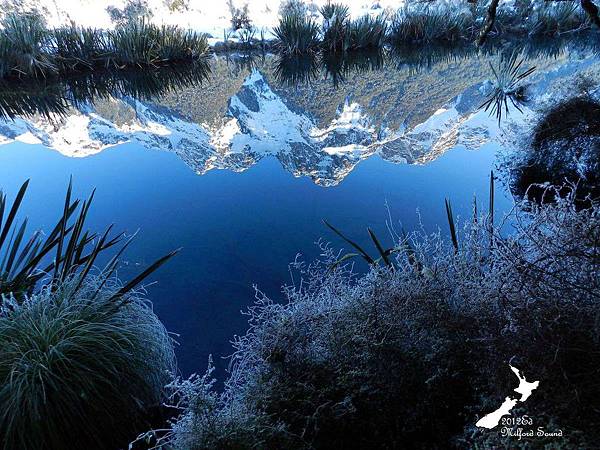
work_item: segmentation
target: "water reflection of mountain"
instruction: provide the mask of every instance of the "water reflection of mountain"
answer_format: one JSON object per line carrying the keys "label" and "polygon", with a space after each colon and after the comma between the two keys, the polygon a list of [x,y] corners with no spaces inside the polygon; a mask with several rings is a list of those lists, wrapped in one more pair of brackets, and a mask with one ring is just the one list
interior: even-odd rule
{"label": "water reflection of mountain", "polygon": [[[359,161],[377,152],[391,161],[413,163],[427,159],[425,143],[433,149],[438,134],[442,134],[445,122],[434,126],[426,123],[407,133],[400,133],[374,123],[359,104],[349,98],[343,101],[332,120],[318,122],[309,114],[274,92],[261,71],[254,69],[243,81],[236,94],[227,101],[227,109],[208,122],[199,123],[192,120],[186,115],[158,102],[141,101],[130,96],[101,98],[92,104],[68,110],[54,116],[35,115],[29,119],[17,118],[11,122],[5,122],[0,131],[6,140],[17,138],[27,142],[39,142],[68,156],[75,157],[88,156],[123,142],[132,141],[140,143],[146,147],[174,152],[200,175],[212,169],[245,170],[265,156],[275,156],[284,168],[296,176],[310,176],[316,183],[326,186],[335,185],[345,177]],[[439,113],[433,117],[437,123],[440,118],[451,119],[451,115]]]}
{"label": "water reflection of mountain", "polygon": [[[378,55],[355,61],[320,61],[324,68],[310,68],[310,77],[296,74],[291,81],[275,56],[242,59],[214,58],[208,63],[172,72],[151,71],[129,79],[100,73],[95,79],[74,79],[59,87],[49,84],[40,106],[36,108],[37,97],[5,90],[0,96],[0,110],[11,116],[19,111],[10,102],[20,94],[21,117],[0,122],[0,143],[17,139],[28,142],[39,142],[68,156],[87,156],[123,142],[134,141],[150,148],[174,152],[199,175],[213,169],[245,170],[266,156],[275,156],[287,170],[296,176],[309,176],[318,184],[329,186],[339,183],[359,161],[376,153],[391,162],[427,163],[459,143],[475,149],[495,133],[497,126],[482,113],[475,114],[485,91],[483,81],[489,77],[489,62],[497,58],[497,53],[471,53],[430,57],[421,65],[408,64],[409,56],[384,59]],[[567,61],[564,49],[550,58],[533,55],[540,74]],[[305,70],[305,63],[295,63]]]}

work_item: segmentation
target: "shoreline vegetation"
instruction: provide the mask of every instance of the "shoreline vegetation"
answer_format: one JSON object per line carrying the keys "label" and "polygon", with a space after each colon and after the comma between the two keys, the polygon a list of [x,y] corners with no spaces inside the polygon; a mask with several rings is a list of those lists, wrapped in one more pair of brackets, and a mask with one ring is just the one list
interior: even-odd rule
{"label": "shoreline vegetation", "polygon": [[[597,318],[600,287],[600,216],[597,201],[581,209],[574,186],[545,187],[552,202],[539,204],[521,199],[507,218],[493,219],[493,174],[488,213],[479,213],[476,200],[472,220],[456,224],[448,200],[446,204],[451,238],[418,230],[409,234],[391,228],[393,246],[389,248],[369,230],[374,246],[372,254],[330,226],[337,236],[357,252],[343,255],[326,243],[321,243],[322,259],[311,263],[297,261],[291,266],[303,283],[283,287],[284,302],[275,302],[257,288],[255,304],[248,309],[249,331],[233,341],[234,350],[224,390],[216,390],[211,361],[206,374],[173,381],[169,405],[181,412],[168,429],[146,432],[137,439],[152,441],[153,448],[187,450],[272,448],[301,449],[357,448],[458,449],[520,448],[592,448],[599,438],[600,417],[593,401],[600,393],[596,381],[599,355]],[[533,418],[531,429],[542,434],[523,431],[524,439],[518,441],[502,431],[475,428],[476,420],[495,408],[516,386],[509,366],[517,366],[530,379],[540,380],[540,388],[513,414]],[[350,256],[362,258],[371,266],[367,273],[357,274],[348,262]],[[511,232],[502,231],[507,221],[511,223]]]}
{"label": "shoreline vegetation", "polygon": [[73,107],[78,109],[101,99],[130,96],[139,100],[150,100],[181,88],[201,85],[210,74],[210,67],[207,60],[202,60],[174,65],[165,65],[139,70],[139,68],[127,68],[115,70],[102,69],[73,74],[56,79],[26,79],[18,81],[18,89],[14,89],[14,83],[0,81],[0,119],[12,119],[18,116],[30,117],[38,114],[47,118],[67,116]]}
{"label": "shoreline vegetation", "polygon": [[272,30],[273,39],[266,39],[263,31],[259,39],[246,10],[232,8],[232,32],[238,37],[234,41],[227,34],[222,41],[210,47],[207,35],[175,26],[155,25],[143,14],[139,13],[129,18],[120,18],[114,29],[104,30],[70,25],[52,29],[46,27],[42,16],[35,11],[5,14],[0,24],[0,79],[12,80],[52,78],[104,69],[119,70],[130,68],[144,69],[195,62],[203,59],[212,52],[245,51],[272,51],[283,56],[347,54],[396,47],[422,48],[437,45],[449,46],[482,45],[486,38],[550,38],[597,28],[590,12],[571,1],[549,1],[538,4],[530,0],[523,0],[508,8],[500,9],[490,18],[491,10],[485,8],[483,2],[432,2],[414,5],[408,4],[393,13],[382,13],[376,16],[367,15],[351,20],[348,7],[338,3],[328,3],[319,9],[317,17],[310,15],[302,2],[292,1],[280,10],[280,21]]}
{"label": "shoreline vegetation", "polygon": [[248,16],[248,8],[237,8],[230,3],[231,29],[225,32],[222,40],[212,47],[217,52],[235,50],[265,49],[288,54],[297,54],[349,52],[371,49],[379,49],[391,45],[422,47],[432,44],[460,44],[471,43],[482,46],[488,38],[528,38],[543,37],[547,38],[580,31],[600,26],[597,7],[590,1],[560,0],[539,2],[524,0],[514,2],[448,1],[408,2],[396,10],[388,9],[378,15],[366,14],[352,19],[348,5],[330,1],[319,8],[299,0],[286,0],[279,7],[279,22],[272,30],[273,39],[265,39],[265,30],[257,30],[252,24],[252,18]]}
{"label": "shoreline vegetation", "polygon": [[66,27],[48,30],[39,15],[31,14],[20,15],[10,14],[2,20],[0,32],[0,78],[20,80],[30,78],[41,79],[105,69],[115,70],[156,68],[177,63],[188,63],[200,60],[207,55],[209,47],[205,36],[173,26],[156,26],[143,19],[118,26],[113,30],[106,31],[73,25]]}
{"label": "shoreline vegetation", "polygon": [[[211,360],[205,373],[185,379],[178,376],[173,339],[161,323],[140,284],[176,254],[176,250],[158,259],[129,281],[117,279],[120,258],[135,236],[87,230],[86,221],[95,193],[85,201],[73,200],[71,183],[53,229],[30,234],[20,209],[30,182],[24,182],[12,201],[0,194],[0,449],[78,450],[153,449],[178,450],[401,448],[405,449],[594,448],[600,440],[600,383],[600,210],[598,180],[600,164],[599,90],[593,81],[584,80],[573,98],[555,100],[540,116],[530,143],[526,142],[511,187],[518,193],[512,212],[500,219],[494,212],[495,179],[492,172],[488,202],[474,200],[472,218],[456,223],[449,198],[445,201],[449,233],[396,229],[390,222],[387,242],[368,230],[373,248],[363,247],[325,221],[337,242],[352,248],[345,255],[321,241],[321,259],[311,262],[295,261],[291,269],[301,282],[283,287],[284,302],[276,302],[257,289],[255,304],[248,309],[248,333],[234,338],[230,369],[223,388],[218,390]],[[47,103],[29,103],[23,109],[37,112],[65,108],[64,99],[81,103],[116,91],[152,95],[187,82],[200,82],[207,75],[205,60],[210,51],[206,36],[172,27],[158,27],[139,17],[107,32],[73,26],[48,31],[38,15],[7,16],[0,31],[0,78],[24,84],[91,73],[91,77],[80,82],[76,78]],[[482,3],[466,4],[459,15],[430,5],[404,11],[404,16],[350,19],[344,6],[330,3],[321,9],[322,23],[291,9],[282,15],[273,46],[282,58],[319,57],[325,65],[337,65],[325,56],[407,46],[416,51],[441,43],[455,46],[513,33],[523,36],[570,36],[591,26],[590,3],[518,1],[509,14],[493,0],[486,9]],[[540,380],[539,388],[512,412],[532,418],[542,437],[523,430],[521,441],[494,430],[476,429],[477,419],[494,410],[516,386],[510,366],[517,367],[527,380]],[[514,55],[499,72],[488,105],[497,116],[521,97],[519,82],[532,72]],[[233,19],[246,31],[247,50],[254,45],[251,22],[240,10]],[[357,272],[350,259],[363,258],[368,269]],[[196,71],[160,72],[186,64]],[[116,77],[141,71],[152,74],[148,77]],[[290,83],[304,79],[294,71]],[[0,103],[0,114],[13,111]]]}
{"label": "shoreline vegetation", "polygon": [[[26,180],[11,203],[0,191],[0,385],[0,448],[7,450],[25,449],[118,448],[136,436],[136,431],[163,423],[163,403],[166,399],[165,387],[176,373],[174,343],[142,291],[136,291],[136,286],[177,253],[172,252],[157,260],[132,279],[124,283],[115,276],[122,255],[134,238],[113,233],[111,225],[102,234],[85,230],[85,224],[94,196],[94,191],[85,202],[72,198],[72,183],[68,187],[62,213],[48,234],[37,231],[29,235],[26,219],[18,216],[29,185]],[[114,256],[100,269],[100,258],[112,252]]]}
{"label": "shoreline vegetation", "polygon": [[[330,80],[334,87],[340,86],[352,73],[364,73],[392,68],[396,70],[428,70],[436,64],[464,60],[480,55],[518,55],[526,60],[540,58],[555,58],[565,51],[582,52],[597,52],[600,48],[600,40],[591,39],[592,31],[586,30],[575,35],[563,35],[550,39],[536,39],[503,41],[490,38],[484,47],[477,47],[468,43],[444,44],[437,43],[422,47],[391,45],[383,49],[304,55],[283,55],[259,52],[237,52],[220,56],[237,67],[250,70],[261,65],[272,64],[276,80],[283,85],[295,86],[323,79]],[[58,78],[25,78],[17,80],[18,85],[10,80],[0,80],[0,119],[9,120],[18,117],[31,117],[38,114],[47,118],[68,116],[72,108],[83,109],[101,99],[130,97],[143,101],[151,101],[155,98],[187,87],[199,87],[212,76],[211,62],[209,58],[203,57],[197,60],[147,67],[141,71],[138,66],[114,69],[101,67],[96,69],[66,74]]]}
{"label": "shoreline vegetation", "polygon": [[[515,448],[526,450],[550,448],[593,448],[600,438],[600,415],[593,400],[600,395],[597,379],[600,362],[599,298],[600,288],[600,208],[596,174],[600,152],[600,128],[589,120],[598,114],[597,94],[586,81],[572,98],[556,102],[538,120],[524,161],[515,160],[517,177],[536,160],[535,174],[526,174],[528,188],[517,196],[514,207],[504,218],[494,214],[495,175],[491,174],[488,202],[474,200],[472,218],[456,221],[449,198],[446,202],[449,236],[417,230],[407,233],[387,221],[390,237],[383,239],[368,229],[372,246],[361,246],[326,221],[332,237],[351,251],[343,253],[326,241],[320,241],[321,258],[315,261],[296,260],[290,268],[297,283],[283,287],[284,301],[274,301],[256,287],[255,304],[245,311],[249,318],[247,334],[235,338],[228,376],[222,389],[217,389],[211,360],[205,373],[174,381],[170,386],[170,403],[180,412],[167,429],[147,431],[137,439],[151,441],[154,448],[184,450],[280,448],[304,450],[337,448],[476,449]],[[512,412],[512,418],[529,417],[531,427],[484,429],[475,427],[477,420],[496,408],[516,386],[510,366],[518,367],[524,377],[541,382],[538,389]],[[356,272],[350,260],[366,261],[369,270]],[[575,161],[584,161],[589,173],[573,166]],[[563,123],[565,112],[570,110],[568,123]]]}

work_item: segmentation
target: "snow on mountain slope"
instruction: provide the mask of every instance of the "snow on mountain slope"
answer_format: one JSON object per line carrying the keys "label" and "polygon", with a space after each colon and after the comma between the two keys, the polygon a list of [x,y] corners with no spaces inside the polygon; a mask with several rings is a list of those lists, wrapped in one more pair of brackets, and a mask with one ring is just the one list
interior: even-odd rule
{"label": "snow on mountain slope", "polygon": [[360,161],[378,152],[386,159],[396,162],[421,163],[431,160],[456,144],[458,140],[447,137],[456,135],[450,130],[466,119],[457,110],[461,103],[460,98],[454,100],[444,109],[437,112],[429,120],[406,132],[399,132],[378,140],[378,131],[363,113],[361,107],[348,99],[338,110],[337,117],[321,128],[307,115],[288,106],[284,100],[274,93],[260,72],[255,70],[247,77],[238,93],[230,99],[225,124],[214,131],[160,106],[142,102],[128,97],[110,100],[112,108],[129,108],[133,113],[128,120],[118,124],[103,116],[91,105],[64,118],[48,119],[37,117],[30,120],[18,119],[0,124],[0,143],[15,140],[37,142],[52,148],[69,157],[89,156],[122,142],[138,142],[146,148],[173,151],[199,175],[213,169],[245,170],[266,156],[275,156],[283,167],[295,176],[309,176],[318,184],[325,186],[337,185]]}
{"label": "snow on mountain slope", "polygon": [[[70,157],[85,157],[124,142],[136,142],[147,148],[174,152],[199,175],[213,169],[246,170],[262,158],[269,156],[277,158],[285,169],[295,176],[309,176],[315,183],[325,186],[336,185],[362,160],[376,153],[385,159],[395,163],[425,164],[434,160],[450,149],[460,145],[473,150],[492,140],[507,141],[508,131],[531,128],[534,119],[552,90],[554,99],[564,97],[564,87],[573,84],[564,82],[594,64],[588,59],[536,74],[529,89],[531,101],[518,112],[514,107],[499,127],[497,120],[478,108],[490,88],[489,82],[473,85],[443,106],[424,122],[410,129],[378,130],[364,113],[360,106],[349,98],[339,107],[337,115],[330,123],[320,126],[307,114],[299,110],[274,93],[261,73],[255,69],[248,75],[238,92],[229,99],[227,112],[221,126],[215,128],[193,122],[165,107],[127,97],[109,99],[102,107],[90,105],[62,118],[17,118],[13,121],[0,121],[0,144],[17,140],[30,143],[40,143]],[[120,112],[111,116],[106,110]]]}
{"label": "snow on mountain slope", "polygon": [[194,123],[166,108],[127,97],[110,100],[110,107],[132,110],[131,118],[122,123],[112,122],[91,105],[81,110],[74,110],[66,117],[55,116],[50,119],[39,116],[27,120],[20,118],[10,121],[0,122],[0,144],[17,140],[42,144],[70,157],[84,157],[98,153],[107,148],[125,142],[138,142],[147,148],[172,151],[200,175],[214,168],[243,171],[264,157],[270,155],[278,158],[284,167],[296,176],[308,175],[321,185],[337,184],[368,151],[368,146],[375,140],[375,132],[357,104],[347,103],[340,108],[339,116],[325,129],[318,128],[308,116],[292,110],[271,89],[259,71],[253,71],[247,78],[238,93],[230,99],[225,125],[213,131],[205,125]]}
{"label": "snow on mountain slope", "polygon": [[228,114],[238,122],[239,131],[231,137],[230,145],[233,151],[241,151],[251,146],[256,153],[268,153],[279,144],[283,145],[280,151],[289,151],[293,143],[307,143],[307,137],[313,125],[309,118],[291,111],[285,104],[270,88],[259,71],[254,70],[243,84],[241,89],[229,102]]}

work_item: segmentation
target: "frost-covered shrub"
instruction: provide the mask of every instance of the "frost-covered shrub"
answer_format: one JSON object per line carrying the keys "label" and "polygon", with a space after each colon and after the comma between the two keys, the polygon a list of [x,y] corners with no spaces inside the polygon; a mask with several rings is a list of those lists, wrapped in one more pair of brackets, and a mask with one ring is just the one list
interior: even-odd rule
{"label": "frost-covered shrub", "polygon": [[175,409],[187,411],[172,425],[171,431],[165,436],[160,437],[153,431],[140,436],[138,440],[143,440],[149,437],[158,437],[158,444],[177,449],[220,449],[267,448],[292,448],[297,447],[298,438],[288,434],[282,424],[273,423],[264,413],[256,409],[247,409],[247,405],[235,403],[225,394],[219,394],[214,391],[215,381],[212,377],[213,365],[209,362],[209,368],[203,377],[195,375],[188,379],[177,379],[168,386],[173,393],[171,400]]}
{"label": "frost-covered shrub", "polygon": [[183,12],[188,10],[189,8],[189,1],[191,0],[164,0],[163,3],[171,12]]}
{"label": "frost-covered shrub", "polygon": [[[536,431],[540,425],[548,430],[563,430],[564,438],[540,439],[533,438],[526,448],[542,448],[542,444],[548,444],[547,448],[593,448],[600,438],[600,415],[596,400],[600,395],[598,380],[600,369],[600,210],[597,205],[587,209],[580,209],[572,195],[551,205],[532,205],[531,214],[514,216],[515,238],[498,241],[499,248],[494,254],[494,276],[498,281],[495,291],[487,294],[497,300],[500,314],[498,318],[502,326],[500,334],[490,333],[487,339],[488,361],[504,364],[509,362],[520,369],[530,381],[540,380],[539,387],[516,414],[526,414],[534,419]],[[514,374],[500,368],[489,371],[488,379],[482,377],[482,392],[486,393],[481,411],[491,411],[498,407],[510,390],[516,388]]]}
{"label": "frost-covered shrub", "polygon": [[[231,436],[231,428],[237,428],[235,435],[247,434],[252,437],[237,448],[249,448],[256,444],[255,435],[263,436],[259,447],[276,448],[281,439],[287,439],[288,448],[309,448],[386,447],[406,443],[424,448],[440,445],[462,430],[467,409],[475,400],[473,388],[464,379],[474,379],[477,368],[473,363],[482,352],[476,339],[477,327],[461,306],[465,298],[482,298],[480,292],[486,283],[481,274],[480,249],[469,243],[459,257],[436,235],[421,242],[417,248],[419,268],[404,262],[396,272],[374,270],[359,279],[346,270],[328,270],[336,255],[325,247],[326,260],[300,269],[304,281],[299,286],[286,288],[287,305],[275,304],[259,292],[257,304],[250,311],[250,332],[236,342],[236,352],[232,362],[233,371],[223,395],[210,394],[205,382],[196,390],[183,388],[187,406],[169,438],[176,448],[233,448],[225,437],[206,445],[206,436]],[[207,416],[205,406],[207,398],[220,404]],[[479,242],[477,230],[471,230],[473,242]],[[485,313],[477,321],[485,321]],[[457,285],[456,278],[465,281]]]}
{"label": "frost-covered shrub", "polygon": [[280,4],[278,12],[281,17],[292,15],[307,16],[309,13],[309,6],[302,0],[283,0]]}
{"label": "frost-covered shrub", "polygon": [[37,449],[44,450],[125,448],[138,432],[151,425],[150,418],[158,413],[166,397],[164,387],[173,377],[175,368],[173,347],[171,339],[145,299],[133,293],[114,299],[117,286],[112,283],[102,285],[101,280],[88,275],[78,289],[79,279],[78,275],[71,280],[45,288],[18,303],[6,297],[0,314],[0,433],[4,449]]}
{"label": "frost-covered shrub", "polygon": [[125,3],[123,8],[119,8],[114,6],[108,6],[106,10],[112,22],[118,25],[123,25],[130,22],[138,21],[144,19],[149,19],[154,15],[148,4],[147,0],[127,0]]}
{"label": "frost-covered shrub", "polygon": [[497,407],[516,386],[509,362],[519,368],[529,380],[540,380],[540,387],[526,404],[527,413],[549,429],[569,429],[570,437],[546,439],[551,448],[577,441],[580,446],[598,441],[599,417],[594,400],[600,396],[597,378],[600,365],[600,298],[600,212],[596,207],[584,210],[575,208],[572,196],[550,205],[521,205],[509,219],[513,232],[504,236],[496,229],[491,235],[486,217],[463,228],[457,253],[441,235],[416,234],[398,247],[411,250],[399,255],[397,270],[389,271],[376,266],[365,275],[355,275],[346,268],[328,269],[338,256],[324,246],[324,260],[306,267],[298,264],[300,282],[285,289],[286,304],[273,303],[259,291],[256,305],[250,309],[250,331],[236,340],[231,375],[222,394],[215,393],[207,377],[177,384],[175,396],[183,399],[181,414],[164,440],[178,449],[223,448],[279,448],[285,443],[285,448],[471,448],[502,444],[496,436],[473,429],[477,418]]}
{"label": "frost-covered shrub", "polygon": [[[588,196],[595,198],[600,197],[600,119],[600,103],[585,92],[580,95],[558,103],[545,112],[536,125],[530,147],[519,162],[515,164],[512,186],[515,193],[520,196],[526,196],[530,199],[538,201],[552,201],[557,193],[564,195],[572,190],[566,183],[577,184],[577,198],[582,201]],[[548,184],[565,186],[559,190],[547,189]]]}
{"label": "frost-covered shrub", "polygon": [[369,15],[365,15],[350,22],[348,27],[349,45],[350,50],[378,49],[383,47],[387,33],[387,25],[385,16],[381,15],[374,17]]}

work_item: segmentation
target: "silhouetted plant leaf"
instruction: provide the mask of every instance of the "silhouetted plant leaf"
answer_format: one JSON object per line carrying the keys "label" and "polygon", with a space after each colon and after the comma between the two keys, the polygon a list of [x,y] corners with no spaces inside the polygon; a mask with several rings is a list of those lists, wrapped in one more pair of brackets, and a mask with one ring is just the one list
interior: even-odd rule
{"label": "silhouetted plant leaf", "polygon": [[364,259],[370,264],[375,264],[375,260],[365,251],[356,243],[345,236],[339,231],[325,220],[323,220],[324,224],[345,241],[357,250]]}
{"label": "silhouetted plant leaf", "polygon": [[456,253],[458,252],[459,248],[457,235],[455,226],[454,217],[452,211],[451,204],[449,199],[445,199],[445,204],[447,216],[450,232],[452,243],[454,247]]}

